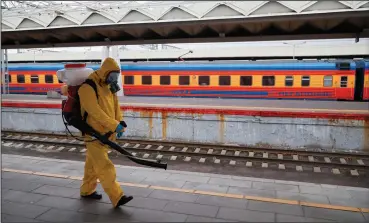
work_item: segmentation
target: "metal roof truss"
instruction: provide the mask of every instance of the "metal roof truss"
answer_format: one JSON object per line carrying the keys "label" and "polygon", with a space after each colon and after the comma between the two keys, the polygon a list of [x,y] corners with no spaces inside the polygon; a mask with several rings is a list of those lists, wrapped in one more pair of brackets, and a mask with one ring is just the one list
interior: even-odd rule
{"label": "metal roof truss", "polygon": [[214,1],[208,2],[194,1],[148,2],[144,4],[133,1],[108,2],[99,1],[95,2],[76,2],[68,4],[53,4],[3,9],[2,22],[2,47],[7,49],[14,48],[56,47],[79,46],[115,45],[171,43],[209,42],[247,41],[335,38],[369,37],[369,1],[228,1],[220,2]]}

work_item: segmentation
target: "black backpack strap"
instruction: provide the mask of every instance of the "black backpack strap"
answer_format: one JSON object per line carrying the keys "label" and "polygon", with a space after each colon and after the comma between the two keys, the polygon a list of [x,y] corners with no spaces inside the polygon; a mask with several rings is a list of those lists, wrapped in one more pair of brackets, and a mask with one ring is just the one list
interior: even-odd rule
{"label": "black backpack strap", "polygon": [[91,79],[85,79],[87,80],[83,83],[85,83],[89,85],[94,89],[97,99],[98,99],[97,87],[95,82]]}
{"label": "black backpack strap", "polygon": [[[96,96],[97,100],[98,99],[98,95],[96,83],[92,80],[90,79],[86,79],[84,83],[84,84],[88,84],[89,85],[94,89]],[[83,120],[84,120],[86,121],[88,114],[86,111],[84,114]]]}

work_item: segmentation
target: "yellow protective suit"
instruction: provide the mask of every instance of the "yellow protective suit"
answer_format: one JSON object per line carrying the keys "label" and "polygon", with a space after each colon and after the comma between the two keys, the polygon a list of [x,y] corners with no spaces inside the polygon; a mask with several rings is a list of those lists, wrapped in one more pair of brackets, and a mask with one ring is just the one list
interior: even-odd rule
{"label": "yellow protective suit", "polygon": [[[106,58],[100,68],[91,74],[88,78],[93,80],[96,84],[98,95],[98,101],[96,98],[95,92],[91,86],[85,84],[80,87],[78,92],[80,99],[82,116],[86,110],[88,114],[87,121],[89,125],[101,134],[105,134],[110,131],[114,133],[121,120],[122,116],[116,94],[112,94],[108,86],[104,82],[110,71],[119,71],[119,65],[111,58]],[[116,171],[114,165],[108,157],[108,147],[97,140],[90,142],[86,142],[86,148],[87,148],[83,182],[80,189],[81,195],[83,196],[92,194],[96,189],[98,178],[104,190],[109,197],[114,207],[115,207],[124,193],[120,186],[116,181]],[[113,141],[117,138],[115,133],[109,139]],[[92,139],[90,136],[86,136],[84,140],[88,141]]]}

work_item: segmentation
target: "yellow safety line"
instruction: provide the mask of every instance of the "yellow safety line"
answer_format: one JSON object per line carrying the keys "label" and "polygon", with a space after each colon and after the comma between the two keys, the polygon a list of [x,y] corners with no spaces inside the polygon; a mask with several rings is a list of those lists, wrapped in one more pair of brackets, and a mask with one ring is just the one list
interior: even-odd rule
{"label": "yellow safety line", "polygon": [[360,208],[345,206],[341,206],[333,205],[323,204],[308,202],[301,201],[300,204],[305,206],[321,208],[331,209],[338,210],[349,211],[356,212],[360,212]]}
{"label": "yellow safety line", "polygon": [[[293,111],[313,111],[338,112],[342,113],[343,112],[364,113],[369,113],[368,111],[362,110],[347,110],[325,109],[321,109],[295,108],[275,107],[269,108],[271,107],[253,107],[231,106],[226,106],[200,105],[196,105],[195,104],[196,108],[209,108],[207,109],[216,108],[222,109],[227,108],[237,109],[258,110],[269,110],[273,111],[278,110],[284,111],[288,110]],[[154,106],[161,107],[168,107],[168,104],[158,104],[138,103],[120,103],[120,105],[124,105],[131,106],[140,105],[149,106],[156,107]],[[186,107],[190,108],[194,106],[195,105],[188,104],[172,104],[171,106],[183,107],[187,108]],[[24,100],[16,99],[4,99],[1,101],[17,101],[24,102]],[[28,102],[31,102],[44,103],[48,100],[32,100]],[[48,103],[52,102],[54,101],[48,101],[50,102]]]}
{"label": "yellow safety line", "polygon": [[361,212],[365,213],[369,213],[369,208],[360,208]]}
{"label": "yellow safety line", "polygon": [[[233,198],[240,199],[244,199],[258,201],[274,203],[296,205],[312,207],[328,209],[347,211],[356,212],[369,213],[369,208],[364,208],[344,206],[325,204],[315,203],[296,200],[292,200],[271,198],[245,195],[239,194],[230,194],[214,192],[189,189],[185,189],[150,185],[139,184],[123,182],[118,182],[120,185],[127,186],[146,188],[161,190],[180,192],[194,194],[208,195],[213,196]],[[84,177],[76,176],[71,176],[41,172],[37,172],[21,170],[5,168],[2,168],[2,171],[9,172],[19,173],[24,174],[28,174],[40,176],[44,176],[58,178],[77,180],[82,180]]]}

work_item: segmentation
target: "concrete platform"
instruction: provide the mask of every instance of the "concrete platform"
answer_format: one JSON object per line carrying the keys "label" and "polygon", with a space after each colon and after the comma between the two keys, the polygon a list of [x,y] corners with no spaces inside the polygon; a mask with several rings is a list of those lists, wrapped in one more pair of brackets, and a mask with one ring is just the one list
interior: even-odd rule
{"label": "concrete platform", "polygon": [[[115,211],[104,193],[102,201],[84,201],[79,198],[79,188],[83,174],[84,162],[3,154],[2,159],[2,222],[119,222],[196,222],[222,222],[243,221],[266,222],[369,222],[369,188],[361,188],[288,181],[282,181],[266,179],[202,173],[153,169],[138,167],[117,166],[117,178],[126,193],[134,196],[134,200]],[[99,184],[98,190],[102,191]]]}

